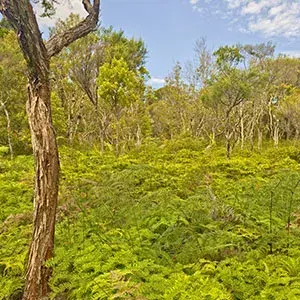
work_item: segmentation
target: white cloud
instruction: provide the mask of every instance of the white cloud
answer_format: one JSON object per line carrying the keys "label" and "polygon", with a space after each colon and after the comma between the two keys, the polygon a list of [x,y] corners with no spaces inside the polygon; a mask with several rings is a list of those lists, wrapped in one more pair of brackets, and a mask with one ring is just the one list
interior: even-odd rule
{"label": "white cloud", "polygon": [[251,1],[246,5],[242,6],[241,13],[244,14],[259,14],[263,12],[265,10],[273,7],[279,2],[276,0],[271,0],[273,1],[267,0],[261,0],[257,2],[253,1]]}
{"label": "white cloud", "polygon": [[274,6],[265,14],[259,16],[252,21],[249,22],[248,27],[250,31],[257,32],[261,32],[268,36],[274,37],[275,36],[284,36],[288,38],[294,38],[300,36],[300,3],[282,3],[278,6]]}
{"label": "white cloud", "polygon": [[240,24],[235,28],[240,28],[241,31],[251,33],[260,33],[268,37],[284,37],[291,39],[300,37],[300,0],[222,0],[211,2],[203,1],[189,0],[192,5],[193,1],[193,7],[204,8],[206,12],[211,11],[214,15],[218,11],[222,11],[224,17],[228,18],[229,15],[231,19],[238,19],[238,22],[234,22]]}
{"label": "white cloud", "polygon": [[281,51],[281,55],[282,54],[286,55],[290,57],[300,58],[300,50],[288,50],[284,51]]}
{"label": "white cloud", "polygon": [[43,9],[40,4],[37,4],[33,5],[35,11],[37,15],[37,19],[40,26],[43,27],[52,27],[55,25],[56,21],[60,19],[65,20],[71,13],[78,14],[82,17],[85,17],[87,14],[83,7],[82,2],[81,0],[62,0],[58,2],[60,3],[55,5],[56,9],[56,12],[54,16],[50,18],[46,17],[47,18],[42,18],[39,16],[43,13]]}
{"label": "white cloud", "polygon": [[246,0],[226,0],[224,1],[228,3],[227,4],[229,8],[229,9],[233,9],[237,8],[241,6],[248,1]]}
{"label": "white cloud", "polygon": [[272,7],[269,12],[270,17],[271,16],[275,16],[282,12],[283,10],[284,12],[285,6],[284,4],[280,4],[280,5]]}
{"label": "white cloud", "polygon": [[165,84],[165,79],[156,77],[153,77],[151,78],[146,82],[150,85],[156,86],[160,86]]}

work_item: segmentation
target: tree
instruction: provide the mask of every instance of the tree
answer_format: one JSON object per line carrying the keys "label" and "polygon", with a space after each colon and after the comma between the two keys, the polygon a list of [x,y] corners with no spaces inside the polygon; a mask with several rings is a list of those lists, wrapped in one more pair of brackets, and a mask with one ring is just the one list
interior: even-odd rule
{"label": "tree", "polygon": [[298,89],[292,89],[291,93],[287,96],[280,100],[278,104],[278,113],[280,118],[282,119],[283,127],[282,129],[284,137],[288,140],[292,138],[293,135],[295,139],[298,139],[300,135],[300,125],[299,121],[300,117],[300,90]]}
{"label": "tree", "polygon": [[[45,266],[45,261],[53,256],[55,222],[58,192],[59,170],[59,159],[55,133],[53,126],[51,111],[50,63],[50,58],[59,53],[65,46],[86,35],[96,27],[98,22],[100,6],[100,1],[96,0],[92,2],[88,0],[81,0],[88,14],[86,18],[73,27],[63,32],[53,35],[48,41],[44,43],[30,0],[0,0],[0,11],[7,19],[16,32],[21,49],[27,63],[28,79],[28,94],[27,111],[31,134],[33,151],[35,159],[35,181],[33,234],[29,254],[23,300],[32,300],[45,298],[49,292],[48,281],[51,275],[51,269]],[[52,12],[54,1],[42,0],[46,14]]]}
{"label": "tree", "polygon": [[[111,65],[113,59],[123,59],[126,63],[128,68],[143,80],[148,73],[144,66],[145,60],[146,50],[142,41],[126,37],[123,31],[114,32],[110,26],[108,29],[100,28],[68,46],[53,59],[51,64],[55,80],[53,86],[53,90],[58,98],[56,103],[63,109],[67,123],[67,132],[61,132],[63,136],[67,136],[69,143],[77,142],[81,143],[86,141],[93,143],[100,141],[100,146],[103,152],[106,143],[112,143],[107,134],[111,126],[109,116],[103,108],[103,102],[99,101],[97,79],[99,75],[99,68],[105,64]],[[74,25],[80,20],[80,16],[72,14],[64,21],[59,20],[51,31],[51,34],[62,32]]]}
{"label": "tree", "polygon": [[253,45],[247,45],[249,44],[240,47],[245,56],[249,57],[249,63],[252,65],[258,66],[260,69],[264,69],[266,60],[271,57],[273,57],[275,49],[275,45],[271,42],[266,42],[268,43],[264,43]]}
{"label": "tree", "polygon": [[186,78],[189,83],[195,86],[200,88],[205,86],[208,80],[213,73],[213,58],[212,54],[207,45],[207,40],[203,36],[201,39],[197,40],[194,49],[194,58],[186,63]]}
{"label": "tree", "polygon": [[150,110],[152,118],[153,128],[154,134],[162,136],[165,138],[173,138],[174,136],[185,135],[190,135],[199,136],[203,122],[203,115],[197,101],[197,95],[193,84],[191,85],[186,84],[182,78],[182,66],[177,62],[172,71],[166,79],[166,85],[156,91],[157,102],[153,103]]}
{"label": "tree", "polygon": [[135,38],[126,38],[123,30],[117,31],[113,31],[112,26],[107,29],[103,28],[100,33],[101,38],[101,42],[106,46],[104,49],[104,61],[111,63],[114,58],[119,59],[124,59],[128,65],[129,69],[147,78],[148,73],[144,66],[147,52],[144,43],[141,39],[136,40]]}
{"label": "tree", "polygon": [[[226,141],[227,158],[229,159],[231,154],[232,149],[236,141],[240,138],[243,146],[244,140],[244,126],[243,109],[242,104],[249,99],[253,87],[258,81],[257,73],[250,69],[244,70],[237,67],[244,61],[244,57],[241,53],[239,48],[235,46],[225,46],[218,49],[214,54],[216,56],[217,72],[212,78],[205,94],[203,98],[207,105],[213,107],[217,114],[224,118],[224,134]],[[240,127],[239,135],[237,134]],[[238,117],[232,115],[234,114]]]}
{"label": "tree", "polygon": [[[111,142],[115,147],[117,155],[120,153],[121,123],[121,120],[124,115],[125,108],[129,108],[133,109],[133,104],[141,101],[145,88],[143,78],[137,75],[134,71],[130,70],[128,65],[123,58],[118,59],[114,57],[110,63],[106,63],[101,66],[99,70],[99,75],[97,79],[100,108],[106,116],[106,118],[110,119],[110,129],[111,133],[110,136]],[[106,129],[105,135],[108,134]]]}
{"label": "tree", "polygon": [[[76,41],[63,49],[52,62],[53,64],[53,69],[57,80],[56,85],[60,89],[60,82],[63,81],[75,83],[87,96],[93,106],[97,109],[98,103],[96,79],[98,75],[100,65],[103,64],[103,53],[104,43],[100,42],[99,30],[90,33],[81,39]],[[81,21],[80,15],[71,14],[65,21],[59,20],[51,31],[51,35],[63,32]]]}

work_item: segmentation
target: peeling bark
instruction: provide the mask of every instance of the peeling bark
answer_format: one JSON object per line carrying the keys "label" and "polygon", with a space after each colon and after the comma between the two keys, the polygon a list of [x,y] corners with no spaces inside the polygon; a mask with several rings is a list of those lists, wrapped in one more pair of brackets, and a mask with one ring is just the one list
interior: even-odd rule
{"label": "peeling bark", "polygon": [[35,83],[30,83],[28,89],[28,94],[27,111],[32,137],[32,145],[35,159],[35,163],[36,175],[35,173],[34,215],[33,232],[27,268],[26,278],[26,282],[23,299],[40,299],[47,296],[49,292],[48,282],[51,275],[51,269],[44,266],[45,262],[53,256],[55,220],[57,204],[59,169],[59,164],[58,151],[55,134],[52,124],[50,101],[50,92],[49,85],[45,84],[37,87]]}

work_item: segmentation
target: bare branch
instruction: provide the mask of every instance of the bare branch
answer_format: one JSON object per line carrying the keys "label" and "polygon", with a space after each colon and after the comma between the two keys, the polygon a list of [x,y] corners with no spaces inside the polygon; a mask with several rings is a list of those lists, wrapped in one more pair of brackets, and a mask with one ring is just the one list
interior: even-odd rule
{"label": "bare branch", "polygon": [[86,11],[90,14],[91,14],[93,10],[93,6],[91,4],[89,0],[82,0],[83,5]]}
{"label": "bare branch", "polygon": [[51,57],[59,53],[62,49],[70,44],[76,40],[84,36],[95,29],[97,25],[99,19],[100,5],[100,0],[94,0],[93,6],[89,0],[82,0],[83,5],[89,14],[85,19],[75,26],[69,29],[64,32],[56,34],[48,41],[46,45],[49,57]]}

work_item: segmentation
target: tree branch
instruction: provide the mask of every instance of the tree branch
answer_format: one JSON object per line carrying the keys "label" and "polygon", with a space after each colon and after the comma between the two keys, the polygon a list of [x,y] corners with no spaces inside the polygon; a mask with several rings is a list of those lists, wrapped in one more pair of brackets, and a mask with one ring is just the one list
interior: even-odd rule
{"label": "tree branch", "polygon": [[46,45],[49,57],[51,57],[59,53],[62,49],[70,44],[76,40],[84,36],[96,28],[99,19],[100,5],[100,0],[93,0],[93,6],[89,0],[82,0],[83,5],[85,9],[89,14],[85,19],[75,26],[69,29],[64,32],[56,34],[50,38]]}
{"label": "tree branch", "polygon": [[89,0],[82,0],[82,2],[86,11],[90,14],[91,12],[92,14],[93,7],[90,2]]}
{"label": "tree branch", "polygon": [[6,17],[17,33],[19,43],[27,63],[29,71],[29,75],[32,80],[39,78],[39,80],[48,81],[49,61],[46,49],[41,36],[37,22],[30,0],[0,0],[0,12]]}

